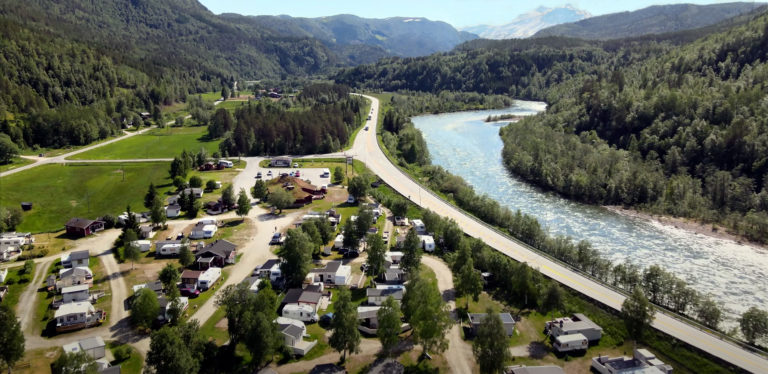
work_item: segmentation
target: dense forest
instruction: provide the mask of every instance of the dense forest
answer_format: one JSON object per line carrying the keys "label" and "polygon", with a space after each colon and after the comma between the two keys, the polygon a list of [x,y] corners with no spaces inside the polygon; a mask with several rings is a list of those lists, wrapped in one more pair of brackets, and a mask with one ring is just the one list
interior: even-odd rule
{"label": "dense forest", "polygon": [[297,99],[301,105],[288,109],[282,105],[268,100],[252,101],[236,110],[233,118],[225,109],[216,110],[209,126],[209,136],[223,138],[220,148],[222,155],[273,155],[296,154],[318,154],[338,151],[346,144],[355,128],[362,124],[365,100],[358,96],[349,96],[350,90],[347,86],[328,84],[316,84],[305,87]]}
{"label": "dense forest", "polygon": [[0,132],[7,134],[20,148],[55,147],[86,144],[117,133],[125,125],[140,122],[139,112],[155,112],[161,106],[184,100],[189,94],[220,90],[222,86],[231,87],[236,77],[281,79],[289,75],[300,76],[317,73],[336,64],[333,54],[316,39],[278,36],[270,30],[239,24],[232,24],[210,12],[195,0],[175,0],[159,2],[138,0],[134,1],[35,0],[22,2],[0,1],[0,67],[4,73],[0,80]]}
{"label": "dense forest", "polygon": [[765,53],[768,48],[768,16],[762,16],[747,24],[700,40],[657,57],[633,64],[601,67],[596,74],[584,75],[551,88],[547,97],[550,107],[546,113],[501,130],[505,142],[504,159],[512,171],[526,179],[575,199],[592,203],[629,205],[660,213],[722,223],[732,230],[753,240],[768,242],[768,133],[765,122],[768,115],[766,101],[768,70]]}

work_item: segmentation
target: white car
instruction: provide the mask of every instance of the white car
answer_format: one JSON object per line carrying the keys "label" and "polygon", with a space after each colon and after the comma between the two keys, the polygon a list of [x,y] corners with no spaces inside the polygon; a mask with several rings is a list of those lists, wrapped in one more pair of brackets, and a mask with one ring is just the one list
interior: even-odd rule
{"label": "white car", "polygon": [[294,163],[293,166],[294,168],[298,168],[299,166],[299,164],[298,163]]}

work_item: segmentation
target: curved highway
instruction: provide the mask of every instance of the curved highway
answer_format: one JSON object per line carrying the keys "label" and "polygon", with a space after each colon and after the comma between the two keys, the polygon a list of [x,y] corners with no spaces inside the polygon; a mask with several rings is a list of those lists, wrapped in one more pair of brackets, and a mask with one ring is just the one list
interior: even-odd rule
{"label": "curved highway", "polygon": [[[364,96],[372,102],[371,120],[366,123],[370,130],[361,130],[348,154],[363,162],[376,174],[391,187],[421,207],[428,208],[444,217],[453,219],[472,237],[480,238],[488,245],[517,261],[524,262],[537,269],[543,274],[571,288],[616,310],[620,310],[624,295],[604,285],[586,277],[525,247],[477,220],[458,208],[437,197],[421,186],[390,162],[379,146],[376,136],[376,126],[379,114],[379,102],[375,97]],[[653,324],[657,329],[732,364],[754,373],[768,373],[768,359],[757,355],[707,332],[667,315],[657,312]]]}

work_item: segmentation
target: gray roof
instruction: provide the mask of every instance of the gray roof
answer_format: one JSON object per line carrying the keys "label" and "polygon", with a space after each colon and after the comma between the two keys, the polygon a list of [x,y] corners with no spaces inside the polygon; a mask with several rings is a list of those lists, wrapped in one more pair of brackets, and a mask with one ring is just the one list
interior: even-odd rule
{"label": "gray roof", "polygon": [[280,260],[278,259],[268,259],[264,264],[259,267],[259,270],[268,270],[275,266],[280,264]]}
{"label": "gray roof", "polygon": [[322,298],[322,294],[318,292],[308,291],[303,289],[295,288],[287,291],[285,296],[282,301],[282,304],[307,303],[318,304],[321,298]]}
{"label": "gray roof", "polygon": [[330,261],[322,268],[316,268],[311,270],[312,273],[321,273],[330,272],[334,273],[338,271],[338,269],[342,266],[342,262],[340,261]]}
{"label": "gray roof", "polygon": [[61,278],[76,276],[84,276],[92,274],[85,268],[81,267],[76,267],[74,268],[66,269],[65,271],[60,274]]}
{"label": "gray roof", "polygon": [[69,257],[70,261],[85,259],[89,259],[90,255],[88,250],[83,250],[81,251],[77,251],[70,253]]}
{"label": "gray roof", "polygon": [[404,366],[400,363],[391,358],[377,360],[373,363],[367,373],[370,374],[401,374],[405,372]]}
{"label": "gray roof", "polygon": [[196,257],[212,257],[210,256],[203,256],[206,254],[212,254],[218,257],[228,258],[232,252],[236,251],[236,245],[226,240],[216,240],[215,242],[205,247],[199,251]]}
{"label": "gray roof", "polygon": [[99,374],[121,374],[121,366],[119,365],[114,365],[116,366],[111,366],[100,371],[99,370]]}
{"label": "gray roof", "polygon": [[105,343],[103,339],[99,336],[93,336],[95,337],[91,337],[81,340],[78,342],[82,350],[87,350],[99,347],[104,347]]}
{"label": "gray roof", "polygon": [[511,371],[512,374],[565,374],[562,368],[555,366],[538,366],[528,367],[524,366],[522,367],[512,368]]}
{"label": "gray roof", "polygon": [[[471,313],[469,315],[470,323],[474,324],[478,324],[483,322],[487,315],[486,313]],[[513,318],[510,313],[499,313],[499,315],[503,324],[514,324],[515,322]]]}
{"label": "gray roof", "polygon": [[403,295],[403,289],[381,289],[367,288],[366,291],[367,297],[380,297],[378,296],[387,297],[392,296],[396,300],[402,299]]}
{"label": "gray roof", "polygon": [[299,327],[295,325],[291,324],[280,324],[279,327],[280,325],[281,332],[285,334],[293,337],[297,339],[301,339],[302,338],[303,330]]}
{"label": "gray roof", "polygon": [[322,294],[317,292],[304,291],[301,294],[298,301],[304,303],[311,303],[315,304],[319,303],[320,299],[322,298]]}
{"label": "gray roof", "polygon": [[67,293],[72,293],[77,292],[86,291],[89,289],[89,285],[85,284],[80,284],[82,285],[76,285],[65,287],[61,290],[62,294]]}

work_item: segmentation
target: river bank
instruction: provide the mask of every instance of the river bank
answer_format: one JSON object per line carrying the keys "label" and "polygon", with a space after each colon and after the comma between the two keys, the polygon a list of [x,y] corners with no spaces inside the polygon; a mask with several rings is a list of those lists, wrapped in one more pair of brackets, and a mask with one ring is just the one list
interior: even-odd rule
{"label": "river bank", "polygon": [[728,232],[726,227],[715,224],[709,224],[687,218],[669,216],[652,214],[631,208],[627,208],[620,206],[609,206],[601,206],[612,212],[628,217],[654,222],[662,225],[713,238],[723,240],[728,240],[740,245],[747,245],[764,250],[768,250],[768,245],[762,243],[751,241],[740,235]]}

